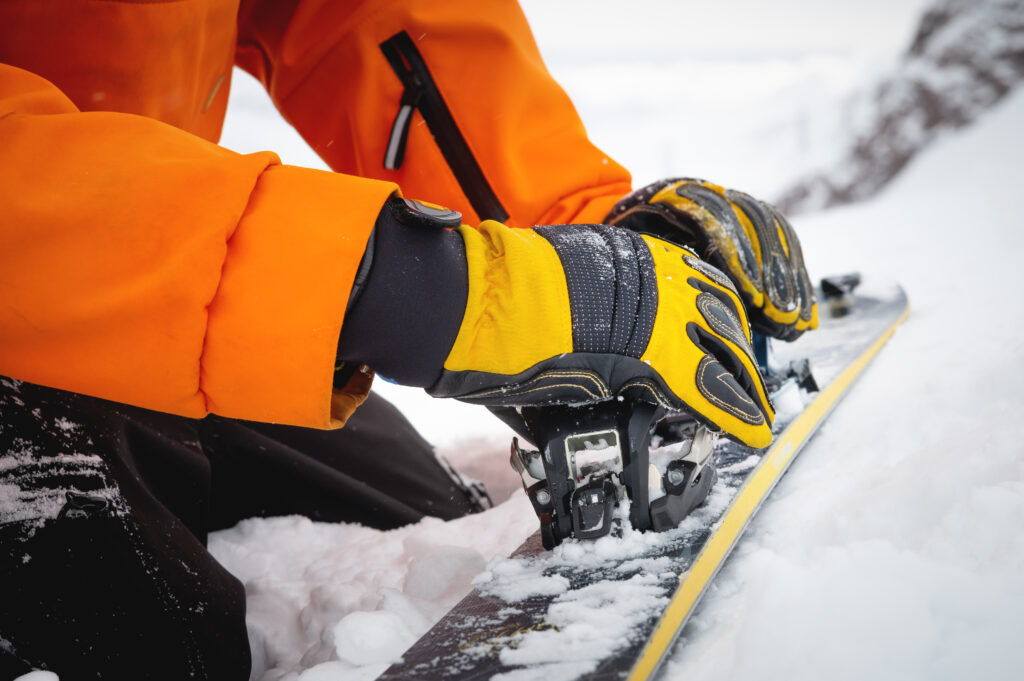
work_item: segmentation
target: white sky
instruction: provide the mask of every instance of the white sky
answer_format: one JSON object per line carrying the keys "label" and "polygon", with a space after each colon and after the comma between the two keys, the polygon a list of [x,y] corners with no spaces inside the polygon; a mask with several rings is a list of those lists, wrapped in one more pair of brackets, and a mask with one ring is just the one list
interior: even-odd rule
{"label": "white sky", "polygon": [[835,53],[856,52],[866,56],[884,58],[897,53],[908,43],[920,11],[927,4],[926,0],[860,0],[844,2],[833,0],[635,0],[628,4],[623,0],[522,0],[522,6],[530,21],[539,44],[546,56],[583,49],[587,52],[648,49],[688,55],[731,56],[759,56],[814,52]]}

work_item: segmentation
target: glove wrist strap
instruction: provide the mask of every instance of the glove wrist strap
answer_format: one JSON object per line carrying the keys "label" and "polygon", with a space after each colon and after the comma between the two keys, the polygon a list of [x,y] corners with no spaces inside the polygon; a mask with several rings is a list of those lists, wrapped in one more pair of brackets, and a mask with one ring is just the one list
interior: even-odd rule
{"label": "glove wrist strap", "polygon": [[468,292],[468,278],[464,243],[459,233],[445,228],[461,224],[461,216],[456,212],[435,209],[396,197],[386,204],[378,219],[359,273],[346,314],[339,344],[338,357],[347,361],[367,364],[381,376],[404,385],[427,387],[437,380],[458,333],[465,309]]}

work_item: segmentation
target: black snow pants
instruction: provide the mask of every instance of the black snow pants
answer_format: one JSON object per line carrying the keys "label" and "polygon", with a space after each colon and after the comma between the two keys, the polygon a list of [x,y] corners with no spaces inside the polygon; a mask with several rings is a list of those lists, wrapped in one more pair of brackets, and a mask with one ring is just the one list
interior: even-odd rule
{"label": "black snow pants", "polygon": [[481,509],[479,491],[468,487],[435,457],[433,450],[392,405],[373,394],[341,431],[322,431],[209,417],[194,421],[0,377],[0,681],[7,681],[35,668],[55,671],[63,681],[132,679],[246,681],[251,671],[243,585],[205,551],[206,533],[254,516],[301,514],[316,520],[357,522],[384,530],[415,521],[427,515],[449,519]]}

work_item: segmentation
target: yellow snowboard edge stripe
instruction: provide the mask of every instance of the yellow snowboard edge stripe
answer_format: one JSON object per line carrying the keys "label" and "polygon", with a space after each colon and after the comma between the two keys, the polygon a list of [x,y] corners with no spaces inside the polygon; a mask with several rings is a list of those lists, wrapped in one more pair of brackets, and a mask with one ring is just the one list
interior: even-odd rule
{"label": "yellow snowboard edge stripe", "polygon": [[909,304],[899,318],[856,360],[836,377],[800,415],[780,435],[728,510],[720,525],[685,575],[680,575],[680,584],[629,676],[627,681],[645,681],[655,671],[669,646],[673,643],[682,624],[748,523],[752,515],[780,477],[800,445],[810,436],[828,412],[909,315]]}

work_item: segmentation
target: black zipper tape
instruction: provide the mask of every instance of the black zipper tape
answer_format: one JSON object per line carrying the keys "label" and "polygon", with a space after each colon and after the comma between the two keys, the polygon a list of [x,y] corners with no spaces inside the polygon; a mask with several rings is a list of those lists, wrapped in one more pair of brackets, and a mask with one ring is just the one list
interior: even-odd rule
{"label": "black zipper tape", "polygon": [[459,129],[422,56],[407,32],[403,31],[391,37],[379,46],[404,87],[398,113],[393,124],[384,158],[384,168],[395,170],[402,166],[413,112],[419,109],[442,154],[473,209],[481,219],[491,219],[503,222],[510,216],[497,197]]}

